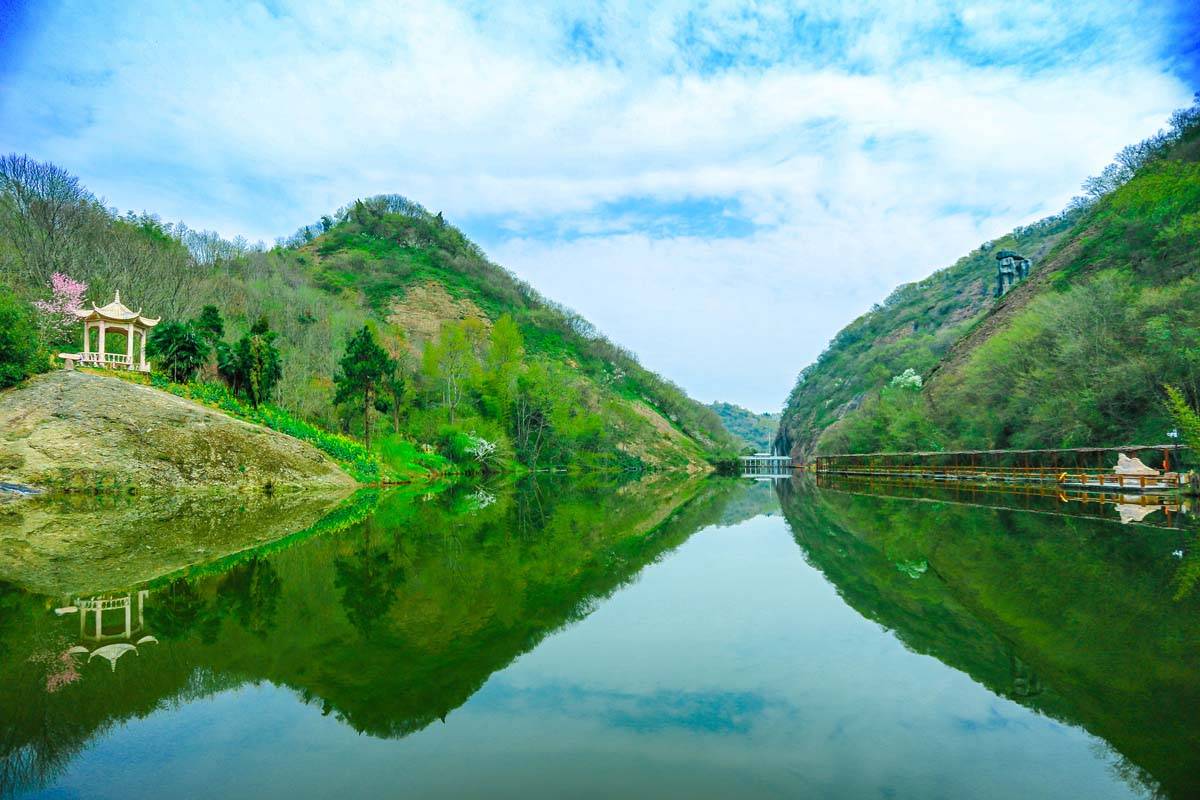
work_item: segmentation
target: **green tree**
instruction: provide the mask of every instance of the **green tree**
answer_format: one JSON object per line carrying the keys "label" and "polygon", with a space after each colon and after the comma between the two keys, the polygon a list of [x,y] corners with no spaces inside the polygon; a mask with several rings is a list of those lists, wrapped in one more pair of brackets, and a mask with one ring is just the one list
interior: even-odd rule
{"label": "green tree", "polygon": [[489,403],[495,416],[505,420],[509,418],[516,394],[517,383],[524,357],[524,342],[519,327],[510,315],[505,314],[498,319],[491,332],[485,363],[485,381]]}
{"label": "green tree", "polygon": [[370,449],[371,412],[388,377],[396,371],[396,363],[377,341],[369,326],[365,326],[349,340],[346,351],[339,363],[339,371],[334,378],[336,388],[335,403],[340,405],[361,402],[363,416],[365,446]]}
{"label": "green tree", "polygon": [[857,414],[849,415],[841,424],[833,426],[820,440],[824,452],[862,452],[939,450],[942,446],[942,434],[929,418],[928,408],[920,389],[922,379],[914,370],[909,369],[894,377],[890,383],[865,402]]}
{"label": "green tree", "polygon": [[246,387],[247,395],[254,406],[266,401],[282,376],[282,365],[279,352],[275,344],[276,334],[270,330],[267,321],[264,316],[252,327],[249,337],[249,344],[246,350]]}
{"label": "green tree", "polygon": [[385,328],[380,342],[392,360],[392,369],[383,382],[382,392],[386,397],[387,410],[391,413],[393,425],[393,433],[399,433],[401,418],[408,400],[409,378],[413,370],[411,353],[408,349],[404,331],[398,326],[390,325]]}
{"label": "green tree", "polygon": [[543,363],[535,363],[518,378],[513,421],[514,443],[520,460],[527,465],[537,466],[543,452],[553,437],[553,421],[559,414],[559,407],[563,399],[556,376]]}
{"label": "green tree", "polygon": [[219,310],[215,305],[209,304],[203,307],[200,314],[193,322],[196,329],[205,339],[211,347],[215,347],[224,337],[224,324]]}
{"label": "green tree", "polygon": [[147,340],[147,351],[160,367],[165,372],[177,383],[185,383],[193,378],[207,360],[209,349],[206,341],[191,323],[174,321],[170,321],[155,327]]}
{"label": "green tree", "polygon": [[1194,454],[1200,454],[1200,414],[1189,405],[1183,393],[1177,387],[1167,386],[1166,390],[1168,407],[1177,427],[1180,436]]}
{"label": "green tree", "polygon": [[224,378],[234,392],[244,396],[255,406],[267,401],[282,376],[282,362],[280,354],[275,344],[276,334],[270,330],[266,317],[261,317],[252,327],[249,333],[240,338],[231,348],[218,344],[217,350],[219,374]]}
{"label": "green tree", "polygon": [[399,362],[393,360],[390,370],[383,380],[383,390],[386,394],[386,401],[387,409],[391,413],[393,425],[393,433],[399,433],[401,416],[403,412],[408,383],[408,374]]}
{"label": "green tree", "polygon": [[211,378],[218,372],[223,350],[228,348],[224,340],[224,322],[217,306],[208,303],[202,309],[200,314],[192,321],[192,325],[204,339],[209,348],[209,355],[203,368],[205,380]]}
{"label": "green tree", "polygon": [[31,307],[0,286],[0,388],[10,386],[43,369],[45,360]]}
{"label": "green tree", "polygon": [[439,386],[442,405],[448,410],[450,423],[454,422],[456,411],[473,376],[479,368],[473,340],[481,332],[478,320],[468,319],[460,323],[448,323],[443,326],[438,340],[427,345],[423,355],[423,372]]}

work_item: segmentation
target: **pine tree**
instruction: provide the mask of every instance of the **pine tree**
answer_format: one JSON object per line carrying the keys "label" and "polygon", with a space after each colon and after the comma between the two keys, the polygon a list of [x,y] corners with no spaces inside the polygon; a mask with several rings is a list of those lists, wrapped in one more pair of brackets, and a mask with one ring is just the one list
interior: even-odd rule
{"label": "pine tree", "polygon": [[349,340],[346,351],[339,363],[339,372],[334,378],[336,387],[335,404],[361,403],[364,420],[364,439],[366,447],[370,449],[371,419],[371,410],[374,406],[381,388],[385,388],[388,377],[396,371],[396,363],[379,343],[368,325],[364,327]]}

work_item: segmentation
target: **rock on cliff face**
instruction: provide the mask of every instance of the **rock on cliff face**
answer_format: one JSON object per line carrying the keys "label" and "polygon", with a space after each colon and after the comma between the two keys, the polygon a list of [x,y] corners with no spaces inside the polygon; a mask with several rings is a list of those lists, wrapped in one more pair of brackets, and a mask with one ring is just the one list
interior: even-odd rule
{"label": "rock on cliff face", "polygon": [[247,423],[169,393],[117,379],[79,372],[57,371],[33,379],[13,389],[0,392],[0,481],[44,488],[131,488],[140,491],[191,489],[258,489],[270,483],[276,489],[353,487],[356,483],[330,459],[307,443],[257,425]]}

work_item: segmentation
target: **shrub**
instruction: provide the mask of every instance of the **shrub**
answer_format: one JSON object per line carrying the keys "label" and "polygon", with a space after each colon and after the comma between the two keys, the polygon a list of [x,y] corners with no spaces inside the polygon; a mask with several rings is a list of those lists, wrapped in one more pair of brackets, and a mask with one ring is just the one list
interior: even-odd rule
{"label": "shrub", "polygon": [[45,371],[47,360],[30,306],[0,285],[0,388],[12,386],[37,372]]}
{"label": "shrub", "polygon": [[175,382],[185,382],[193,378],[207,360],[209,348],[204,338],[190,323],[171,321],[162,324],[152,331],[147,342],[147,351],[163,371],[169,374]]}

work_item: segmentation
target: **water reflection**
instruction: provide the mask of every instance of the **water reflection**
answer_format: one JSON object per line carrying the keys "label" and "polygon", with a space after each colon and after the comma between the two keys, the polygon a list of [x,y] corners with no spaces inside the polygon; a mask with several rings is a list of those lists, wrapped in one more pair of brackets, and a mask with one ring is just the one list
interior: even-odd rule
{"label": "water reflection", "polygon": [[1200,548],[1194,529],[1166,529],[1181,516],[1159,514],[1160,527],[1127,526],[1114,501],[994,495],[968,502],[955,493],[918,497],[883,496],[865,490],[861,484],[794,480],[780,487],[783,507],[799,545],[854,609],[894,631],[912,650],[932,655],[1000,694],[1047,715],[1083,727],[1106,740],[1122,757],[1122,770],[1139,788],[1176,798],[1200,795],[1200,731],[1194,726],[1200,706],[1200,602],[1191,594],[1188,571]]}
{"label": "water reflection", "polygon": [[[0,657],[5,663],[0,709],[5,725],[3,787],[35,785],[48,779],[92,735],[168,700],[202,695],[238,682],[266,680],[296,688],[304,699],[363,733],[394,738],[421,729],[463,703],[489,676],[551,632],[586,615],[595,604],[716,514],[737,487],[729,483],[663,479],[619,486],[534,482],[518,491],[487,490],[488,502],[480,502],[480,489],[421,502],[402,494],[370,498],[373,513],[341,532],[263,554],[251,550],[207,569],[193,570],[128,594],[85,599],[47,615],[51,601],[9,585],[1,587]],[[117,636],[123,649],[144,646],[143,625],[163,644],[154,658],[123,659],[119,673],[104,675],[59,657],[79,640],[65,618],[79,614],[79,635],[93,644]],[[131,624],[113,632],[102,625],[101,615],[116,613]],[[76,670],[71,678],[54,677],[63,669]]]}
{"label": "water reflection", "polygon": [[[1200,794],[1200,735],[1191,727],[1200,704],[1200,598],[1182,588],[1200,550],[1175,509],[1171,528],[1121,523],[1116,511],[1046,498],[879,495],[860,485],[822,485],[794,477],[788,480],[544,480],[429,496],[357,494],[287,538],[116,589],[95,577],[93,593],[41,594],[0,582],[0,794],[78,790],[93,769],[120,777],[111,794],[375,795],[395,791],[442,795],[571,794],[906,796],[948,794],[1065,796],[1068,785],[1091,796]],[[189,749],[212,769],[204,785],[178,751]],[[190,744],[170,749],[146,730]]]}
{"label": "water reflection", "polygon": [[[129,653],[137,654],[140,646],[157,643],[156,637],[144,633],[144,604],[149,592],[145,589],[123,595],[76,598],[73,605],[57,608],[54,613],[59,616],[78,615],[80,643],[71,647],[58,657],[64,668],[61,672],[52,674],[47,681],[47,691],[56,691],[61,685],[78,679],[80,673],[75,669],[74,656],[87,656],[88,663],[97,657],[105,658],[115,672],[118,658]],[[112,619],[114,615],[118,618],[115,624]],[[136,607],[136,622],[133,616]]]}
{"label": "water reflection", "polygon": [[1179,495],[1135,494],[1085,491],[1056,486],[989,486],[977,484],[965,485],[954,483],[939,484],[871,478],[823,475],[809,476],[797,475],[797,480],[812,482],[818,487],[838,492],[888,498],[902,498],[927,502],[937,502],[997,509],[1017,509],[1060,516],[1081,517],[1118,521],[1123,524],[1147,524],[1179,530],[1191,529],[1195,500]]}

